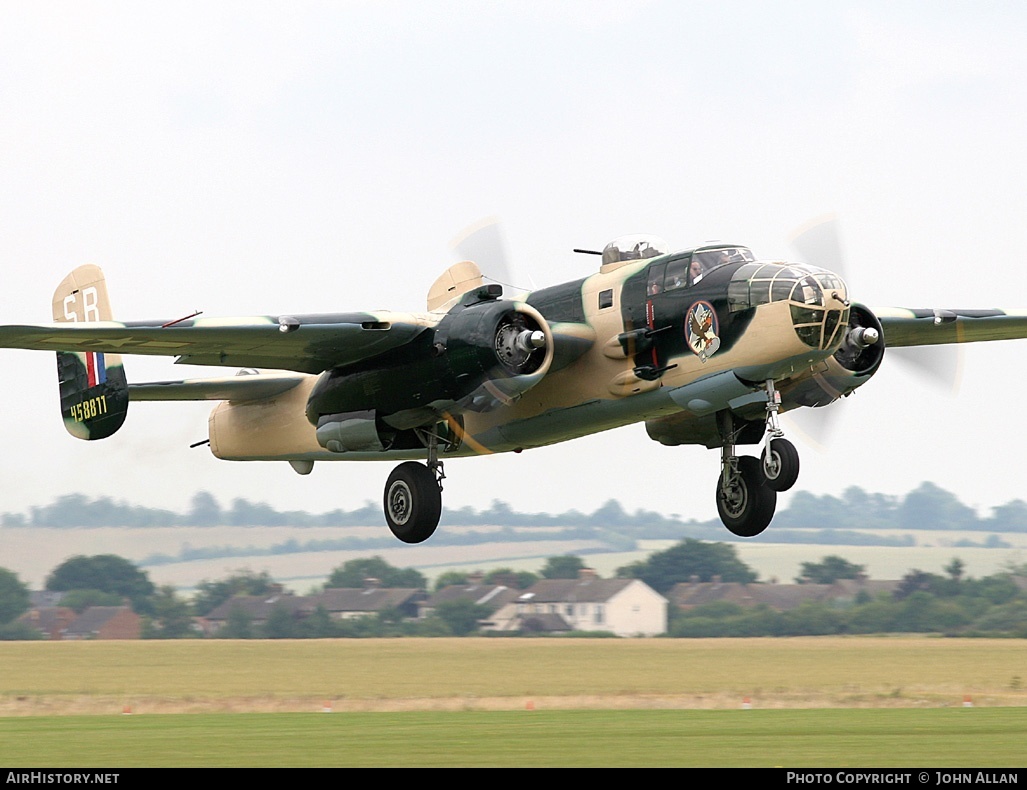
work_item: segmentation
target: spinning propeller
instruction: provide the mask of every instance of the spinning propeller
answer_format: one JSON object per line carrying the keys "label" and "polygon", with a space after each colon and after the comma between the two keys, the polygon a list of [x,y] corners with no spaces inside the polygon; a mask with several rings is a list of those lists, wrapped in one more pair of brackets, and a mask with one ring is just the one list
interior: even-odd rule
{"label": "spinning propeller", "polygon": [[504,286],[504,296],[508,299],[524,293],[527,289],[513,284],[513,275],[506,247],[505,239],[499,219],[491,215],[467,227],[451,241],[450,247],[460,259],[476,262],[486,279]]}
{"label": "spinning propeller", "polygon": [[[811,220],[793,232],[788,241],[798,254],[800,262],[830,270],[842,277],[850,288],[850,298],[854,295],[859,299],[858,289],[853,289],[853,282],[846,266],[841,242],[837,215],[829,214]],[[958,390],[963,364],[963,350],[961,346],[937,345],[885,349],[885,365],[890,360],[897,360],[915,375],[932,385],[953,394]],[[809,444],[822,447],[829,436],[838,410],[831,408],[807,408],[790,411],[784,416]]]}

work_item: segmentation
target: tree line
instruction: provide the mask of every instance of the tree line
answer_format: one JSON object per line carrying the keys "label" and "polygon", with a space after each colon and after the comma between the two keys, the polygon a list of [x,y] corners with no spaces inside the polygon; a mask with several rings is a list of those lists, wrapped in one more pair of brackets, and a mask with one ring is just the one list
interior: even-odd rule
{"label": "tree line", "polygon": [[[974,509],[961,503],[956,495],[926,481],[903,497],[867,492],[853,485],[839,497],[797,491],[789,506],[775,517],[775,542],[787,541],[789,529],[815,529],[830,533],[878,530],[957,530],[996,533],[1027,530],[1027,503],[1019,499],[993,508],[988,516],[979,516]],[[20,527],[289,526],[300,527],[385,525],[379,505],[371,502],[351,511],[338,509],[318,514],[301,511],[280,511],[266,504],[235,498],[226,508],[210,493],[202,490],[194,495],[185,513],[134,505],[104,497],[92,499],[78,493],[61,496],[48,505],[29,508],[27,513],[4,512],[0,517],[0,526]],[[442,525],[465,526],[491,525],[504,527],[545,526],[582,528],[602,534],[614,530],[623,535],[652,538],[688,536],[705,539],[722,539],[724,530],[718,521],[701,522],[641,509],[629,513],[618,501],[610,499],[590,514],[572,510],[557,514],[516,512],[498,499],[485,509],[467,507],[446,509]],[[850,534],[845,537],[852,543],[861,543]],[[802,534],[802,541],[809,542],[809,533]]]}
{"label": "tree line", "polygon": [[[966,576],[964,563],[955,557],[940,575],[911,569],[891,592],[874,596],[862,591],[852,601],[809,601],[790,611],[778,612],[766,606],[748,607],[721,601],[685,610],[670,606],[668,637],[759,636],[925,632],[965,636],[1027,637],[1027,565],[1008,565],[1002,572],[978,579]],[[185,598],[172,586],[154,586],[146,572],[117,555],[74,556],[57,566],[46,578],[46,590],[64,593],[60,604],[80,612],[91,606],[129,604],[143,619],[143,638],[189,638],[198,636],[194,618],[203,618],[236,595],[269,596],[286,592],[268,573],[241,570],[225,578],[200,582],[191,598]],[[240,607],[231,611],[220,638],[273,638],[467,635],[476,632],[478,621],[488,618],[492,611],[467,601],[441,603],[430,618],[414,621],[393,610],[354,620],[337,621],[321,609],[301,619],[283,607],[274,609],[266,622],[256,625]],[[616,577],[640,579],[665,596],[678,584],[713,581],[758,584],[758,574],[738,557],[734,545],[686,539],[668,549],[616,570]],[[321,588],[361,588],[367,578],[376,578],[383,587],[429,589],[428,581],[417,569],[393,567],[379,556],[351,560],[335,568]],[[0,568],[0,639],[39,639],[38,631],[16,621],[29,607],[29,591],[13,572]],[[581,557],[567,555],[548,558],[537,573],[500,568],[475,581],[525,590],[541,578],[576,578],[586,563]],[[831,585],[839,580],[865,578],[865,567],[831,554],[816,562],[803,562],[796,583]],[[470,574],[450,571],[437,577],[433,590],[471,582]]]}

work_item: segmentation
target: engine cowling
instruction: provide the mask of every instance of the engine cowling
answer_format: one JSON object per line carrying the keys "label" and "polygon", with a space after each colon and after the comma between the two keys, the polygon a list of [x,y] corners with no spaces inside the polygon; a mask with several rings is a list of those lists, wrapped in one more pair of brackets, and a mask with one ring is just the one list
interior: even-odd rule
{"label": "engine cowling", "polygon": [[493,299],[479,300],[469,299],[453,308],[435,327],[428,328],[411,343],[379,357],[324,373],[311,393],[306,410],[308,420],[318,426],[319,443],[331,450],[370,449],[375,443],[373,432],[384,438],[390,434],[436,423],[444,414],[487,411],[512,402],[544,378],[552,363],[554,350],[553,334],[543,316],[530,305]]}
{"label": "engine cowling", "polygon": [[782,391],[785,408],[796,406],[823,406],[849,394],[867,382],[878,370],[884,355],[885,347],[883,328],[877,318],[866,306],[854,304],[849,308],[848,324],[840,346],[834,354],[825,360],[823,368]]}

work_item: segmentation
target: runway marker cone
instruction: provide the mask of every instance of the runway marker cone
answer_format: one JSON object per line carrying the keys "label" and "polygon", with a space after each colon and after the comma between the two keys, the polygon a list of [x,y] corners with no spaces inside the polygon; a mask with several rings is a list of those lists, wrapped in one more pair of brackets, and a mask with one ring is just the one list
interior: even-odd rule
{"label": "runway marker cone", "polygon": [[742,709],[748,710],[752,707],[751,703],[751,699],[748,697],[744,697],[742,704]]}

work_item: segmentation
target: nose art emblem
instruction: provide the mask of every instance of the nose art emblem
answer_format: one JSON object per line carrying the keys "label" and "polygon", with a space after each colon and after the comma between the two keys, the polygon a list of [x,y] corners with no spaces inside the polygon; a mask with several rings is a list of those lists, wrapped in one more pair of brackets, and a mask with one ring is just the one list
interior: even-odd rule
{"label": "nose art emblem", "polygon": [[717,334],[718,328],[717,315],[712,305],[705,301],[698,301],[690,307],[685,317],[684,326],[686,341],[691,349],[700,359],[704,363],[719,349],[721,342]]}

